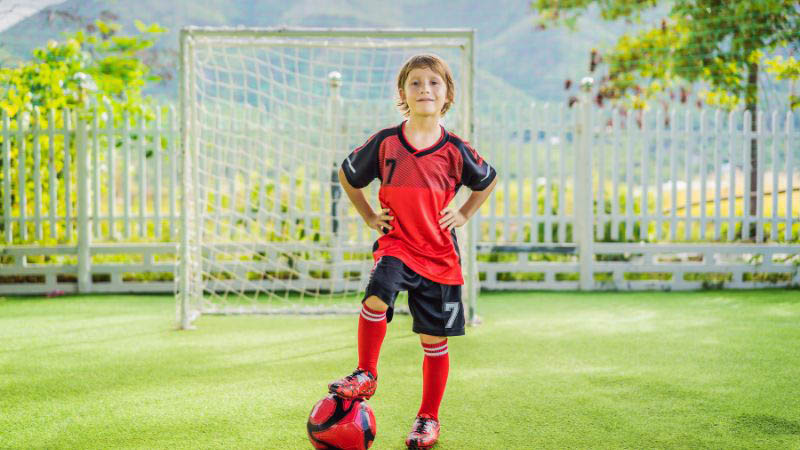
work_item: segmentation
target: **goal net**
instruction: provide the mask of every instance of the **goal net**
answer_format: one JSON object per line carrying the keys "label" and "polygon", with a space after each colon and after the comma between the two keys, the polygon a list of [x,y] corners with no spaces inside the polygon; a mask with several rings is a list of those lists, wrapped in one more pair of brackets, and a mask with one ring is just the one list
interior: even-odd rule
{"label": "goal net", "polygon": [[[469,140],[472,122],[473,33],[465,30],[403,31],[292,29],[222,29],[188,28],[181,31],[182,188],[182,232],[176,300],[180,325],[186,329],[199,314],[304,313],[328,313],[357,310],[372,266],[371,250],[378,233],[366,227],[339,185],[337,174],[340,161],[378,130],[398,124],[403,118],[396,108],[396,74],[407,58],[418,53],[434,53],[445,59],[453,70],[456,83],[456,103],[446,116],[444,126]],[[466,298],[474,289],[474,264],[468,264],[470,250],[461,248],[465,256]],[[376,210],[378,182],[373,182],[365,193]],[[468,237],[460,239],[463,247],[473,241]]]}

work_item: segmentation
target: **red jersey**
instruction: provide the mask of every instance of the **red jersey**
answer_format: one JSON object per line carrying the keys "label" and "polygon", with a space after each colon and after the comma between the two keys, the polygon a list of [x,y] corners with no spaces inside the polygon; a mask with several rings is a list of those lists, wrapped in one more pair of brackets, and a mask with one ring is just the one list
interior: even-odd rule
{"label": "red jersey", "polygon": [[380,179],[379,201],[382,208],[388,208],[394,218],[391,224],[394,228],[378,239],[373,254],[375,260],[385,255],[396,257],[421,276],[442,284],[453,285],[463,284],[459,250],[454,229],[449,232],[439,226],[440,212],[448,205],[462,185],[478,192],[489,186],[496,176],[495,170],[464,141],[442,127],[440,141],[425,149],[415,149],[404,137],[405,121],[398,126],[382,130],[374,135],[363,145],[354,150],[341,164],[348,181],[354,188],[363,188],[376,178]]}

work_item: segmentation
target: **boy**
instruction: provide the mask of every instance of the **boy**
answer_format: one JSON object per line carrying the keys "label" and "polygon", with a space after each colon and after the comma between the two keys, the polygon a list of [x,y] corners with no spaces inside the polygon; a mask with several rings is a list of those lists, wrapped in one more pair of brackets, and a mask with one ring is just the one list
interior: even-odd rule
{"label": "boy", "polygon": [[[447,336],[464,335],[465,320],[461,298],[462,277],[455,228],[464,225],[494,189],[496,173],[468,144],[442,127],[439,122],[453,103],[455,95],[452,73],[444,61],[433,55],[418,55],[409,59],[400,70],[397,81],[399,98],[398,106],[408,118],[401,125],[379,131],[344,160],[339,171],[339,180],[348,196],[368,226],[382,233],[373,248],[375,262],[362,306],[358,327],[358,367],[352,374],[329,384],[329,392],[347,398],[370,398],[376,390],[378,357],[398,292],[407,289],[409,307],[413,320],[413,331],[419,334],[424,353],[422,403],[405,445],[411,448],[430,448],[437,442],[439,434],[438,412],[449,372]],[[381,179],[379,199],[382,210],[378,213],[373,211],[361,190],[376,178]],[[462,184],[474,192],[459,210],[447,207]]]}

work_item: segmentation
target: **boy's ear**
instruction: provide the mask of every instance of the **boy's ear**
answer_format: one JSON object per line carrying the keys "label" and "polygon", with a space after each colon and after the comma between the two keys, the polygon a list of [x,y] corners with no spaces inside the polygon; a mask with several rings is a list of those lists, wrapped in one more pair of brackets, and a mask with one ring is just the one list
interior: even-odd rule
{"label": "boy's ear", "polygon": [[398,90],[399,96],[402,101],[406,101],[404,90],[403,88],[399,88]]}

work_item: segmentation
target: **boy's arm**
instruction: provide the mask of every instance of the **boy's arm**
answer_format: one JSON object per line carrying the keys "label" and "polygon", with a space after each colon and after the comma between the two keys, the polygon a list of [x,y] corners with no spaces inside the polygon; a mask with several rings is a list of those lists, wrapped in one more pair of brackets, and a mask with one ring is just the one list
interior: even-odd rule
{"label": "boy's arm", "polygon": [[353,187],[348,181],[342,168],[340,168],[338,174],[339,180],[348,197],[365,222],[371,228],[383,232],[382,228],[393,229],[389,223],[393,218],[389,213],[389,209],[382,209],[380,215],[373,211],[361,189]]}
{"label": "boy's arm", "polygon": [[473,191],[465,203],[457,211],[451,208],[447,208],[440,212],[441,217],[439,223],[441,228],[446,228],[448,232],[455,227],[459,227],[465,224],[480,207],[491,193],[497,182],[497,177],[486,188],[480,191]]}

